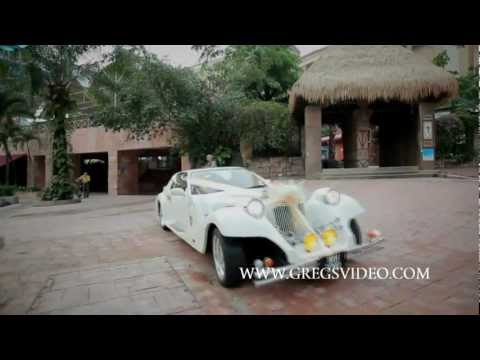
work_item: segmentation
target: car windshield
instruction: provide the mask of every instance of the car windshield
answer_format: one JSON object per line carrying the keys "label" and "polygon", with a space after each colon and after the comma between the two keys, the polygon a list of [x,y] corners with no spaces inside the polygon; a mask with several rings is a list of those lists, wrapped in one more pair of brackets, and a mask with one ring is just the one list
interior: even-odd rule
{"label": "car windshield", "polygon": [[[258,177],[253,173],[244,169],[213,169],[206,171],[196,172],[192,174],[192,180],[204,180],[241,188],[246,189],[262,188],[267,185]],[[218,189],[205,189],[195,186],[195,190],[194,193],[205,193],[218,192]]]}

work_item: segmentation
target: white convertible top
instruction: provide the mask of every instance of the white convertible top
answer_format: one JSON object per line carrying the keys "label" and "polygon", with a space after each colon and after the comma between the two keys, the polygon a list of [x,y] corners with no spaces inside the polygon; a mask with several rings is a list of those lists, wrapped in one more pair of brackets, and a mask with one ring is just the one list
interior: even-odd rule
{"label": "white convertible top", "polygon": [[182,171],[179,173],[192,173],[209,172],[216,171],[235,170],[242,170],[251,171],[247,169],[242,167],[216,167],[214,168],[209,168],[195,169]]}

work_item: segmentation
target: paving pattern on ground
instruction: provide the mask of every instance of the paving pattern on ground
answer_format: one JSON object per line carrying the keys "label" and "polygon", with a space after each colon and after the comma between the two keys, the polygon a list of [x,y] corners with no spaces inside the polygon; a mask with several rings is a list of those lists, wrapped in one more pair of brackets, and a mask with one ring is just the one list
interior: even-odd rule
{"label": "paving pattern on ground", "polygon": [[210,256],[199,254],[171,233],[165,232],[158,226],[152,197],[124,197],[94,196],[81,204],[36,209],[25,203],[0,209],[0,232],[4,245],[0,252],[0,314],[309,314],[478,314],[478,183],[465,179],[403,179],[388,180],[306,181],[305,186],[310,190],[320,187],[331,186],[358,199],[369,211],[358,220],[363,228],[380,228],[388,239],[382,250],[352,259],[351,266],[384,266],[391,268],[398,266],[430,267],[430,280],[389,280],[287,281],[258,289],[248,283],[236,289],[223,289],[216,281]]}

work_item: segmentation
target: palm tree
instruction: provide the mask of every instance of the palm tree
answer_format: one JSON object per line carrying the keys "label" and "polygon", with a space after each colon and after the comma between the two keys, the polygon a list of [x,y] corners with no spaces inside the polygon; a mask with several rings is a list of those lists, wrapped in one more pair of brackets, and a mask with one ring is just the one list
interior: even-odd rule
{"label": "palm tree", "polygon": [[75,186],[71,177],[71,165],[68,153],[68,132],[72,127],[68,114],[75,109],[76,103],[72,97],[71,90],[73,83],[83,77],[85,73],[89,71],[92,64],[80,64],[80,58],[91,50],[97,47],[89,45],[35,45],[28,48],[31,66],[38,70],[37,74],[41,73],[41,96],[44,102],[44,114],[52,134],[52,179],[44,194],[44,200],[65,200],[74,198]]}

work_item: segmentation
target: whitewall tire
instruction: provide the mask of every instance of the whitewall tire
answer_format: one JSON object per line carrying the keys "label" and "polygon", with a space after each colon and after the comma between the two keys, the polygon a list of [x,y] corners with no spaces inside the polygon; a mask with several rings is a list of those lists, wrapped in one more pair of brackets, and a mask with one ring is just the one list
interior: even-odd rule
{"label": "whitewall tire", "polygon": [[223,237],[223,236],[218,229],[214,229],[212,236],[212,252],[214,269],[218,280],[223,287],[233,287],[239,285],[243,279],[241,275],[240,267],[246,266],[245,254],[242,246],[238,240]]}

